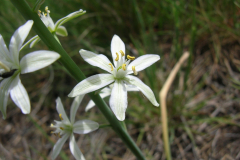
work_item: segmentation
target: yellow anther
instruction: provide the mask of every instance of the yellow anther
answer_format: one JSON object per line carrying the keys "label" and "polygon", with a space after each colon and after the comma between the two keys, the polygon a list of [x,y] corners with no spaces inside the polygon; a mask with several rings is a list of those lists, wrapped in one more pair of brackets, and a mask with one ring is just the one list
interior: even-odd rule
{"label": "yellow anther", "polygon": [[61,137],[60,132],[59,131],[58,136],[60,139]]}
{"label": "yellow anther", "polygon": [[135,58],[135,57],[127,55],[127,59],[132,60],[136,59]]}
{"label": "yellow anther", "polygon": [[44,16],[47,16],[47,13],[45,13]]}
{"label": "yellow anther", "polygon": [[118,61],[119,59],[119,54],[116,52],[117,57],[116,57],[115,61]]}
{"label": "yellow anther", "polygon": [[62,115],[63,114],[59,114],[60,119],[63,120]]}
{"label": "yellow anther", "polygon": [[64,130],[64,128],[62,127],[59,128],[62,130]]}
{"label": "yellow anther", "polygon": [[50,13],[50,10],[48,10],[48,6],[46,6],[45,9],[46,12],[49,13]]}
{"label": "yellow anther", "polygon": [[111,71],[113,71],[113,66],[110,62],[109,64],[111,67]]}
{"label": "yellow anther", "polygon": [[49,132],[52,134],[54,134],[54,131]]}
{"label": "yellow anther", "polygon": [[122,68],[125,72],[126,68],[126,64],[122,64]]}
{"label": "yellow anther", "polygon": [[135,66],[132,66],[132,68],[134,75],[137,75],[138,73],[135,68]]}
{"label": "yellow anther", "polygon": [[51,127],[55,126],[51,123],[50,127]]}
{"label": "yellow anther", "polygon": [[119,52],[121,53],[122,57],[126,55],[124,53],[121,49]]}

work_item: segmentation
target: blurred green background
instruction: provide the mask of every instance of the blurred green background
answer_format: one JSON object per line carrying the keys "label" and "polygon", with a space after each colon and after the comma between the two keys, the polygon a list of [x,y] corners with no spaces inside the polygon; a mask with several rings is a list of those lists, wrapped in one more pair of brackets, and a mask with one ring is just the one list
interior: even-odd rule
{"label": "blurred green background", "polygon": [[[54,22],[70,13],[80,9],[87,10],[86,14],[64,24],[68,31],[68,37],[59,37],[64,48],[87,76],[105,72],[98,68],[94,68],[83,61],[79,54],[81,48],[105,55],[111,60],[110,43],[113,35],[117,34],[124,42],[126,46],[126,53],[136,57],[146,54],[160,54],[161,60],[147,69],[139,73],[138,77],[154,90],[155,95],[159,102],[158,94],[168,75],[185,50],[190,52],[190,57],[180,69],[167,97],[170,142],[173,159],[240,159],[240,107],[239,103],[240,77],[240,48],[239,44],[240,32],[240,1],[228,0],[221,1],[217,0],[204,1],[200,0],[163,0],[159,1],[153,0],[133,0],[125,1],[117,0],[113,1],[107,0],[62,0],[54,1],[46,0],[41,9],[48,5],[50,14]],[[51,67],[26,75],[21,75],[21,79],[29,94],[32,105],[32,111],[30,115],[26,116],[9,100],[7,120],[0,119],[0,159],[49,159],[52,146],[51,142],[55,143],[57,138],[50,134],[50,124],[54,119],[59,120],[55,107],[55,99],[60,95],[68,113],[72,100],[66,96],[76,84],[75,80],[67,73],[60,63],[55,63]],[[160,109],[155,107],[138,92],[128,94],[128,106],[125,120],[129,133],[149,160],[156,160],[165,159],[163,147],[162,132],[160,117]],[[113,131],[109,128],[102,128],[88,135],[75,135],[79,146],[87,159],[112,160],[130,160],[135,158]],[[24,19],[11,3],[10,1],[2,0],[0,7],[0,33],[4,38],[7,46],[14,31],[21,25],[25,23]],[[85,113],[84,109],[89,100],[87,95],[78,111],[77,119],[90,119],[103,124],[107,122],[96,107]],[[27,48],[20,52],[20,57],[34,50],[48,49],[44,43],[40,42],[32,49]],[[66,142],[59,159],[73,159]],[[29,5],[33,7],[36,0],[28,0]],[[33,29],[28,39],[35,35]]]}

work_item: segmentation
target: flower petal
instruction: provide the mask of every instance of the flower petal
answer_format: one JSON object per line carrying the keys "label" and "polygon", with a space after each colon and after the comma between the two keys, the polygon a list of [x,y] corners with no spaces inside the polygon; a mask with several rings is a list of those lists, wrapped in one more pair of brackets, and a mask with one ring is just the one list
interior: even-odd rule
{"label": "flower petal", "polygon": [[[116,67],[117,62],[115,60],[117,56],[116,57],[116,52],[118,52],[118,54],[121,49],[125,54],[125,45],[123,41],[121,40],[119,36],[115,35],[114,35],[111,42],[111,51],[114,64]],[[125,56],[122,58],[125,59]]]}
{"label": "flower petal", "polygon": [[55,24],[55,30],[60,26],[70,20],[77,17],[86,13],[86,11],[84,11],[81,9],[78,11],[74,11],[76,12],[71,13],[65,17],[62,18],[58,20]]}
{"label": "flower petal", "polygon": [[129,75],[127,76],[126,76],[125,80],[129,83],[134,85],[138,87],[138,88],[149,100],[154,106],[159,106],[159,104],[158,104],[154,95],[153,91],[138,78],[134,76]]}
{"label": "flower petal", "polygon": [[51,64],[57,60],[60,56],[58,53],[51,51],[39,50],[41,51],[35,51],[28,54],[23,57],[20,62],[21,70],[21,72],[22,74],[32,72],[43,68]]}
{"label": "flower petal", "polygon": [[10,54],[7,48],[3,38],[1,34],[0,36],[0,57],[1,61],[4,59],[9,62],[12,62],[10,56],[9,58]]}
{"label": "flower petal", "polygon": [[31,108],[30,103],[29,97],[27,92],[25,88],[22,84],[18,74],[13,80],[11,87],[10,95],[15,104],[20,108],[23,114],[27,114],[30,113]]}
{"label": "flower petal", "polygon": [[79,108],[80,103],[81,103],[84,96],[85,95],[80,95],[76,97],[75,98],[71,106],[70,117],[70,122],[73,124],[75,120],[75,116],[78,108]]}
{"label": "flower petal", "polygon": [[38,35],[37,35],[33,37],[29,40],[22,46],[20,50],[21,50],[26,47],[26,46],[30,44],[30,48],[31,48],[35,45],[34,42],[35,44],[37,40],[37,43],[40,39]]}
{"label": "flower petal", "polygon": [[124,86],[123,81],[117,81],[119,80],[115,81],[111,94],[110,101],[109,100],[110,106],[112,110],[116,116],[118,120],[123,121],[125,118],[125,113],[127,106],[127,91],[125,85]]}
{"label": "flower petal", "polygon": [[139,90],[136,86],[132,85],[126,85],[127,92],[128,91],[139,91]]}
{"label": "flower petal", "polygon": [[2,112],[3,118],[4,120],[6,117],[6,113],[8,98],[10,91],[11,84],[14,78],[10,77],[11,78],[7,78],[3,80],[2,81],[0,84],[0,111]]}
{"label": "flower petal", "polygon": [[51,157],[53,160],[56,159],[56,158],[59,154],[64,144],[70,135],[69,134],[65,134],[60,138],[59,139],[55,145],[54,145]]}
{"label": "flower petal", "polygon": [[76,160],[85,160],[85,159],[82,153],[77,145],[75,138],[73,134],[71,134],[70,139],[69,145],[71,152],[72,153]]}
{"label": "flower petal", "polygon": [[56,108],[59,114],[61,114],[62,117],[64,121],[68,122],[69,124],[70,122],[67,116],[62,103],[60,98],[59,96],[56,100]]}
{"label": "flower petal", "polygon": [[37,37],[37,38],[33,40],[30,44],[30,48],[34,47],[37,43],[41,40],[40,37]]}
{"label": "flower petal", "polygon": [[[87,112],[87,111],[95,106],[95,104],[93,100],[90,100],[85,109],[85,112]],[[108,93],[101,93],[99,94],[101,98],[106,98],[104,97],[110,96],[111,93],[110,92]]]}
{"label": "flower petal", "polygon": [[56,31],[56,34],[64,37],[64,36],[68,36],[68,33],[65,27],[63,26],[59,26]]}
{"label": "flower petal", "polygon": [[11,38],[9,46],[9,49],[11,56],[12,61],[16,64],[19,64],[19,52],[23,44],[23,43],[28,35],[32,27],[33,23],[33,21],[32,20],[28,20],[25,24],[19,27],[15,32]]}
{"label": "flower petal", "polygon": [[148,55],[144,55],[139,57],[133,61],[128,65],[128,74],[129,74],[133,73],[132,68],[132,66],[135,66],[136,71],[138,72],[148,67],[160,59],[160,56],[159,55],[151,54],[146,54]]}
{"label": "flower petal", "polygon": [[96,122],[89,120],[80,120],[76,122],[75,122],[73,126],[73,132],[79,134],[86,134],[91,132],[94,131],[99,128],[99,124]]}
{"label": "flower petal", "polygon": [[111,65],[108,64],[112,64],[106,56],[101,54],[96,54],[92,52],[85,50],[81,49],[79,52],[83,59],[91,65],[96,66],[110,73],[111,73]]}
{"label": "flower petal", "polygon": [[99,89],[113,82],[114,80],[114,78],[112,74],[98,74],[87,78],[76,85],[73,89],[68,96],[70,97],[74,97],[79,95],[88,93]]}

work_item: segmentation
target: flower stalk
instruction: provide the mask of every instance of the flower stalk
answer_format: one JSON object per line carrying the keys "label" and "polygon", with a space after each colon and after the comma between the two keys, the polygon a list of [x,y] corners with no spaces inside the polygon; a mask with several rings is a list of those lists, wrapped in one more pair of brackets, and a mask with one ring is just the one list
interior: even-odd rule
{"label": "flower stalk", "polygon": [[[62,47],[56,40],[40,19],[37,13],[34,12],[26,2],[25,0],[10,0],[13,4],[23,16],[26,20],[33,20],[34,22],[33,28],[37,34],[41,39],[48,47],[61,55],[61,57],[59,60],[61,63],[75,79],[79,82],[85,79],[86,77]],[[119,121],[116,118],[107,105],[103,100],[98,94],[96,95],[93,93],[89,93],[89,95],[106,118],[109,122],[111,124],[112,128],[118,135],[132,152],[139,160],[145,160],[145,158],[140,150],[134,142],[129,135],[121,125]]]}

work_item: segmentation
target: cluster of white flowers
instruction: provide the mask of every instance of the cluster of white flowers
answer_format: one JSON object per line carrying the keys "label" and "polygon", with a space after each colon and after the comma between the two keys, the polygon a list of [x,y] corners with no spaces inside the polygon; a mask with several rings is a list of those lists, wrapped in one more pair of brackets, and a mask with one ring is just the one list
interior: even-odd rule
{"label": "cluster of white flowers", "polygon": [[[136,59],[128,54],[126,57],[125,45],[118,35],[114,35],[111,42],[111,51],[113,59],[113,63],[111,63],[105,55],[93,53],[82,49],[79,51],[82,58],[89,64],[100,68],[108,72],[107,74],[100,74],[94,75],[82,81],[75,86],[68,96],[71,97],[75,97],[71,107],[70,116],[70,121],[66,114],[60,98],[57,98],[56,103],[57,103],[56,107],[61,121],[55,121],[55,125],[51,123],[51,127],[57,129],[51,132],[59,137],[59,139],[53,148],[52,159],[56,158],[67,139],[70,138],[69,146],[72,154],[77,159],[81,160],[85,159],[83,155],[78,147],[73,134],[85,134],[98,129],[99,124],[90,120],[85,120],[75,121],[76,112],[85,94],[101,89],[99,95],[103,98],[110,96],[109,104],[113,112],[116,116],[118,120],[123,121],[125,118],[125,114],[128,102],[127,101],[127,91],[140,91],[145,95],[154,106],[159,106],[154,95],[153,91],[138,78],[136,76],[138,72],[148,67],[160,59],[160,56],[151,54],[144,55]],[[13,101],[21,110],[25,114],[29,114],[31,109],[29,97],[26,90],[22,84],[20,78],[20,74],[30,73],[43,68],[51,64],[61,57],[59,54],[53,51],[42,50],[32,52],[25,55],[19,62],[19,51],[29,44],[32,48],[40,39],[38,35],[35,36],[23,45],[24,42],[31,29],[34,22],[30,20],[17,29],[10,40],[9,49],[7,47],[1,35],[0,36],[0,110],[2,113],[4,120],[7,115],[7,105],[9,94],[10,94]],[[81,10],[72,13],[58,20],[55,24],[50,16],[50,12],[46,6],[45,12],[38,11],[39,15],[42,21],[53,35],[67,36],[68,34],[66,28],[62,24],[85,13],[85,11]],[[86,107],[85,111],[87,111],[95,105],[93,101],[90,101]]]}

